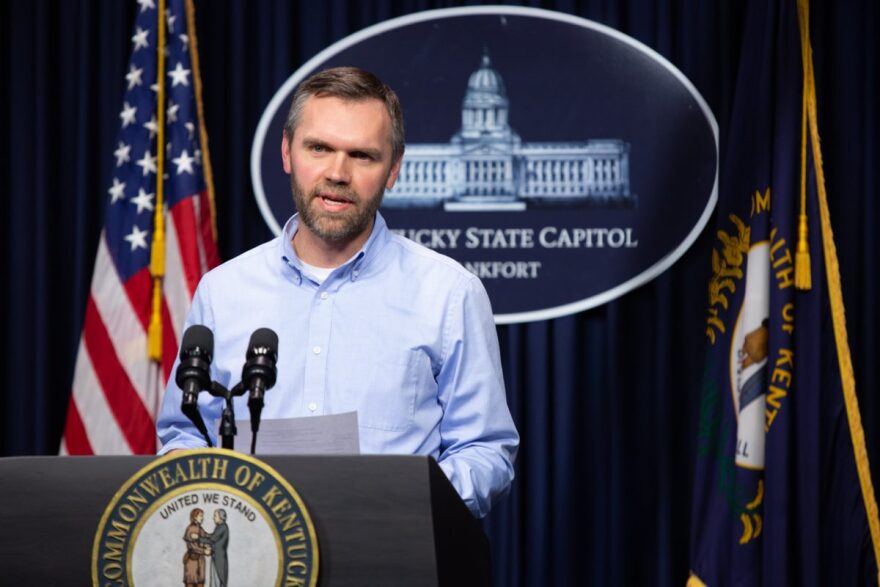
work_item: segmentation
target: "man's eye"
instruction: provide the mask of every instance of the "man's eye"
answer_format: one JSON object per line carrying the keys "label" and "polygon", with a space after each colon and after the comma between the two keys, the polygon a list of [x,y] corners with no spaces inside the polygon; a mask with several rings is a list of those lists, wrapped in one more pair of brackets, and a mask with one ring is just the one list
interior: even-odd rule
{"label": "man's eye", "polygon": [[310,146],[310,150],[313,152],[318,153],[326,152],[327,150],[325,146],[317,144],[314,144]]}
{"label": "man's eye", "polygon": [[362,152],[353,152],[351,155],[353,158],[363,160],[369,160],[373,158],[368,154],[363,152]]}

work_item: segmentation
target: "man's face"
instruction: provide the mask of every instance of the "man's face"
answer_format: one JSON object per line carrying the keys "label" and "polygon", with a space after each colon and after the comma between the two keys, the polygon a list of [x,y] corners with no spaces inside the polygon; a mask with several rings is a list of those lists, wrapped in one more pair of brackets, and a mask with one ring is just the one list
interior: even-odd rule
{"label": "man's face", "polygon": [[203,513],[200,512],[196,514],[195,519],[196,523],[198,524],[202,524],[204,517]]}
{"label": "man's face", "polygon": [[295,203],[303,225],[322,240],[336,244],[350,241],[368,233],[385,190],[393,186],[399,171],[400,161],[392,162],[391,121],[383,103],[378,100],[346,101],[333,97],[311,97],[306,101],[297,127],[291,140],[285,136],[282,142],[282,158],[285,172],[291,175],[291,185]]}
{"label": "man's face", "polygon": [[218,524],[222,522],[222,519],[219,510],[218,510],[214,512],[213,519],[215,524]]}

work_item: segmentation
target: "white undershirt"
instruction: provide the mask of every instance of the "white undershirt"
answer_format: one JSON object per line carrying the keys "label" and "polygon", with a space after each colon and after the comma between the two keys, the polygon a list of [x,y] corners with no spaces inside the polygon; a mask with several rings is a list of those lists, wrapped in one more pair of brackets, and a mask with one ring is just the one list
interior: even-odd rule
{"label": "white undershirt", "polygon": [[307,274],[319,284],[323,283],[330,274],[336,268],[329,268],[319,267],[303,262],[305,261],[300,260]]}

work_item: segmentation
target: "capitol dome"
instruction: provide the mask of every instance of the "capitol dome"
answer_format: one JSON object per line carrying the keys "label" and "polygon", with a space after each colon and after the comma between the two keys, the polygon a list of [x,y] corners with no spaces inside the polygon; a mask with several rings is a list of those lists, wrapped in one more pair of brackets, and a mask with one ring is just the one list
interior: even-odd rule
{"label": "capitol dome", "polygon": [[462,128],[457,135],[458,139],[473,140],[490,135],[498,138],[502,137],[513,138],[508,123],[508,114],[509,104],[503,80],[498,72],[491,65],[488,49],[484,49],[480,66],[469,78],[462,106]]}
{"label": "capitol dome", "polygon": [[499,73],[492,68],[488,50],[484,49],[479,69],[472,73],[469,79],[463,105],[466,108],[493,106],[502,106],[506,108],[508,104],[504,83]]}

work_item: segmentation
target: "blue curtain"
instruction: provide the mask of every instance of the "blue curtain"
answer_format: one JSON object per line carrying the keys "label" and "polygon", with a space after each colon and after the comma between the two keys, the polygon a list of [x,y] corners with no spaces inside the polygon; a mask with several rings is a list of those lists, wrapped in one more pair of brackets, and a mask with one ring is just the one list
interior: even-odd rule
{"label": "blue curtain", "polygon": [[[691,489],[699,389],[704,353],[704,321],[713,222],[690,249],[666,274],[606,306],[557,320],[499,328],[509,403],[523,438],[513,490],[484,523],[492,544],[497,585],[682,585],[687,576]],[[135,2],[45,1],[0,3],[0,100],[4,262],[0,294],[5,340],[0,447],[1,455],[51,454],[58,451],[99,232],[135,9]],[[252,198],[249,170],[251,141],[261,112],[277,88],[309,57],[356,30],[399,15],[463,3],[420,0],[313,1],[200,1],[196,3],[206,115],[216,187],[221,256],[227,259],[271,237]],[[811,17],[822,138],[832,217],[838,246],[859,397],[877,486],[880,457],[880,407],[877,366],[878,222],[878,41],[879,9],[873,0],[814,4]],[[737,3],[696,0],[561,0],[516,3],[562,11],[595,20],[635,37],[665,56],[689,77],[708,102],[719,122],[723,149],[741,47],[742,10]]]}

